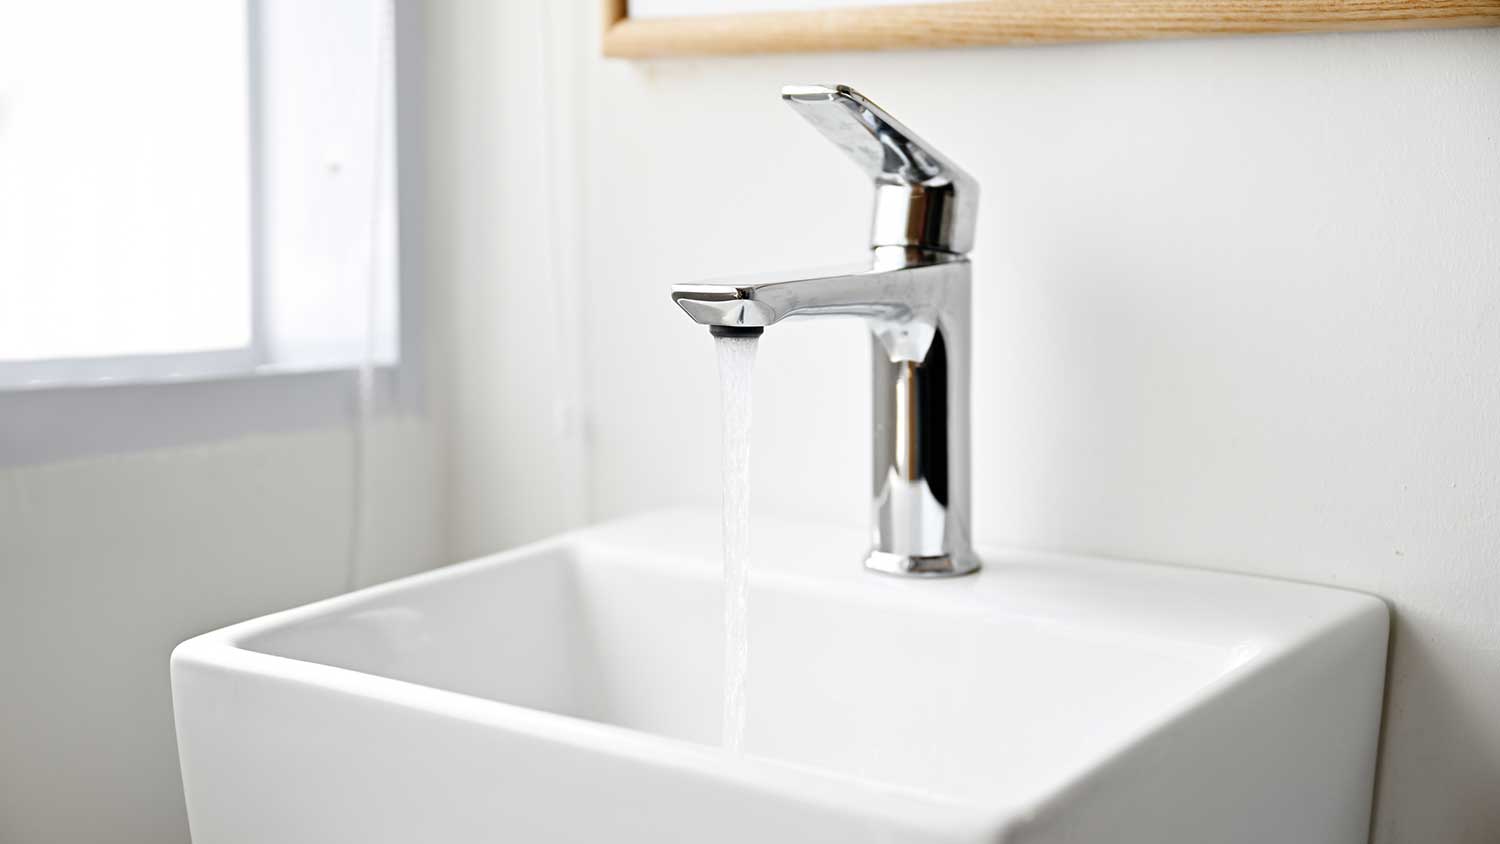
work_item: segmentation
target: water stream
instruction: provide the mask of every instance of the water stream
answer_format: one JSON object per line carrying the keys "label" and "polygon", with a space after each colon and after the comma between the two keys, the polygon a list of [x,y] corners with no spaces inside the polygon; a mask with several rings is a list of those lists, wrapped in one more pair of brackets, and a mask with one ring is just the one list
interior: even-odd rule
{"label": "water stream", "polygon": [[758,337],[718,337],[716,341],[721,384],[723,425],[723,484],[724,624],[725,628],[723,725],[722,740],[727,751],[742,752],[746,719],[746,679],[748,660],[747,624],[749,543],[749,464],[753,366]]}

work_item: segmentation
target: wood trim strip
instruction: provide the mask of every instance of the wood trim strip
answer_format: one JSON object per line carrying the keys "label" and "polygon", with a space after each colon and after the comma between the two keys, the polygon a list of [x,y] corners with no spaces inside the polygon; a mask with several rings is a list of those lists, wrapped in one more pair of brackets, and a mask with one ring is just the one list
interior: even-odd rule
{"label": "wood trim strip", "polygon": [[604,56],[638,58],[698,55],[904,49],[1126,40],[1222,35],[1500,26],[1500,0],[1144,0],[999,0],[639,20],[629,19],[625,0],[605,0]]}

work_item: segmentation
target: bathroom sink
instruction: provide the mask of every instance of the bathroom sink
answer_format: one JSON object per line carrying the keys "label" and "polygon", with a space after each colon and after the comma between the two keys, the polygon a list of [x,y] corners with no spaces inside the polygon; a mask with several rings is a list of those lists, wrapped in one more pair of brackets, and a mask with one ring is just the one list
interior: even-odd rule
{"label": "bathroom sink", "polygon": [[1340,590],[1175,567],[983,548],[980,575],[932,582],[865,572],[862,532],[756,518],[754,522],[747,733],[743,756],[719,748],[722,651],[717,512],[651,513],[229,627],[182,643],[172,655],[172,683],[186,799],[195,842],[991,842],[1365,842],[1384,679],[1388,613],[1381,600]]}

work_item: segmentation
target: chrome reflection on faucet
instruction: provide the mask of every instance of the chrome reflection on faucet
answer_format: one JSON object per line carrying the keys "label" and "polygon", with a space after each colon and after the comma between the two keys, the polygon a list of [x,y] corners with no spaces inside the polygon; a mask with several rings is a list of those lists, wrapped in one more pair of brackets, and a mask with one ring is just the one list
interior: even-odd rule
{"label": "chrome reflection on faucet", "polygon": [[856,264],[675,285],[671,297],[691,318],[717,335],[754,334],[786,318],[854,315],[865,318],[872,331],[873,411],[873,540],[865,565],[880,572],[914,576],[955,576],[978,571],[980,564],[970,542],[970,453],[969,402],[971,266],[965,255],[972,248],[979,187],[970,176],[868,99],[846,86],[785,86],[782,98],[869,173],[876,184],[870,258]]}

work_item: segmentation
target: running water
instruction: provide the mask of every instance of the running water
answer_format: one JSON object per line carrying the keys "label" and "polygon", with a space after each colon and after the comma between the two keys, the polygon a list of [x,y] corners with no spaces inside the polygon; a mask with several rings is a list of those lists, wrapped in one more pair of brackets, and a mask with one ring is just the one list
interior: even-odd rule
{"label": "running water", "polygon": [[717,337],[716,341],[721,382],[723,418],[723,525],[725,644],[724,660],[723,745],[729,752],[742,753],[746,719],[746,679],[748,660],[747,622],[749,543],[749,457],[751,414],[751,385],[757,337]]}

